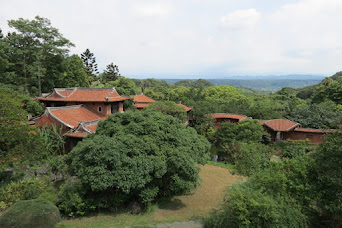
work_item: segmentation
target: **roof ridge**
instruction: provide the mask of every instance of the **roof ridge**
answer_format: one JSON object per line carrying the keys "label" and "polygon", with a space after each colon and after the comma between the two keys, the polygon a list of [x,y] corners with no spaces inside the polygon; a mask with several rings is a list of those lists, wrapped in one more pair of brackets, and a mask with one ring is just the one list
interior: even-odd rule
{"label": "roof ridge", "polygon": [[95,119],[97,120],[85,121],[79,121],[79,123],[84,123],[82,124],[89,125],[94,124],[99,122],[101,119]]}
{"label": "roof ridge", "polygon": [[77,91],[77,87],[74,87],[73,91],[69,94],[70,95],[66,97],[70,97],[72,95]]}
{"label": "roof ridge", "polygon": [[46,107],[46,109],[59,110],[72,109],[79,108],[83,106],[84,108],[84,105],[82,104],[78,105],[74,105],[66,106],[52,107]]}
{"label": "roof ridge", "polygon": [[63,95],[58,92],[57,88],[54,88],[55,93],[64,98],[67,97]]}
{"label": "roof ridge", "polygon": [[[105,99],[106,100],[108,100],[110,97],[114,92],[118,93],[115,88],[116,87],[112,87],[112,90],[109,94]],[[119,96],[120,96],[120,95],[119,94]],[[113,96],[113,98],[114,98],[114,97]]]}
{"label": "roof ridge", "polygon": [[245,115],[233,113],[213,113],[209,115],[219,114],[223,114],[234,115],[238,115],[248,117]]}

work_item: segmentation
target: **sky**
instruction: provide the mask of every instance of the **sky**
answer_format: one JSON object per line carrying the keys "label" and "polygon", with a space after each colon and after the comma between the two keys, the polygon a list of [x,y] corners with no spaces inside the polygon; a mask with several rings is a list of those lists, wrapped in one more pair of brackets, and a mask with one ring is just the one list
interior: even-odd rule
{"label": "sky", "polygon": [[221,76],[308,74],[319,74],[329,76],[342,69],[342,0],[145,0],[42,0],[0,0],[0,28],[6,33],[11,30],[7,25],[8,20],[21,18],[32,19],[37,15],[50,19],[53,27],[57,29],[77,46],[71,49],[71,54],[79,54],[89,48],[94,54],[101,71],[111,62],[119,66],[121,75],[133,77],[166,77],[170,78],[189,77],[204,77],[213,78]]}

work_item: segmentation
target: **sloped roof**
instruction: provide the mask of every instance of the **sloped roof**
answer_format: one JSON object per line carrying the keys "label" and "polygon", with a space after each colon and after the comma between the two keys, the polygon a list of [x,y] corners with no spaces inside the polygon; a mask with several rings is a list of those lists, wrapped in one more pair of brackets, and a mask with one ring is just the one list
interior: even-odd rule
{"label": "sloped roof", "polygon": [[226,113],[216,113],[209,115],[209,116],[215,119],[235,119],[239,120],[239,121],[247,118],[247,116],[243,115],[236,114]]}
{"label": "sloped roof", "polygon": [[119,95],[114,87],[110,88],[80,88],[74,87],[76,88],[55,88],[52,93],[51,93],[46,96],[39,97],[38,99],[42,101],[54,101],[75,102],[112,102],[121,101],[129,99],[128,97],[123,97]]}
{"label": "sloped roof", "polygon": [[177,104],[177,105],[185,109],[186,112],[190,111],[194,108],[190,107],[189,107],[180,103]]}
{"label": "sloped roof", "polygon": [[155,100],[147,96],[142,93],[142,94],[137,95],[133,96],[133,101],[139,103],[149,103],[156,102]]}
{"label": "sloped roof", "polygon": [[78,124],[82,121],[93,121],[101,119],[105,119],[105,117],[101,116],[87,108],[83,105],[72,105],[74,106],[53,107],[47,107],[46,110],[46,114],[51,116],[63,124],[69,127],[70,128],[74,129],[80,125]]}
{"label": "sloped roof", "polygon": [[143,108],[150,105],[148,104],[150,103],[137,103],[135,104],[134,104],[136,108]]}
{"label": "sloped roof", "polygon": [[313,133],[325,133],[332,132],[335,130],[331,129],[328,130],[320,129],[304,128],[297,128],[294,130],[298,132]]}
{"label": "sloped roof", "polygon": [[289,120],[283,119],[272,119],[274,120],[269,120],[264,122],[263,124],[274,131],[281,132],[287,132],[294,129],[294,128],[299,127],[300,124]]}
{"label": "sloped roof", "polygon": [[90,134],[91,133],[95,133],[96,131],[99,120],[98,118],[98,120],[90,121],[81,121],[76,129],[71,131],[71,132],[66,133],[65,135],[69,137],[83,138]]}

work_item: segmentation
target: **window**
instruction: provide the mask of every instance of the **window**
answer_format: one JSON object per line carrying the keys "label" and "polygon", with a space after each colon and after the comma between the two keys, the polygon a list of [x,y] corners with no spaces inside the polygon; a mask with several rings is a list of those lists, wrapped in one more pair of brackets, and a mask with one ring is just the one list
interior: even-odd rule
{"label": "window", "polygon": [[98,108],[98,112],[102,112],[102,107],[100,105]]}
{"label": "window", "polygon": [[111,113],[115,113],[119,111],[119,103],[113,103],[111,106]]}

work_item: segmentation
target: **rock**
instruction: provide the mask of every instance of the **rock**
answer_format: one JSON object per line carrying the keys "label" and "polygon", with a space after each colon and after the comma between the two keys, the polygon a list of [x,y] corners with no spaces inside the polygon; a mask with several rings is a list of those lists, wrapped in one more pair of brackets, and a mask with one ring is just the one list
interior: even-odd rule
{"label": "rock", "polygon": [[142,203],[135,201],[129,204],[129,208],[132,214],[139,214],[143,212],[145,207],[144,206]]}

